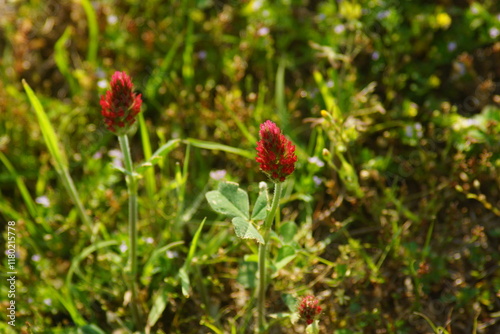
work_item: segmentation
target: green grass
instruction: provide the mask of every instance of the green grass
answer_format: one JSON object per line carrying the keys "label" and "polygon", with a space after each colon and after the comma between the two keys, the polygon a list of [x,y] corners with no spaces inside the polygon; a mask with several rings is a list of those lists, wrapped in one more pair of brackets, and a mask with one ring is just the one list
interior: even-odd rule
{"label": "green grass", "polygon": [[[500,249],[500,92],[497,57],[500,7],[493,1],[423,3],[407,1],[198,1],[142,2],[133,0],[66,3],[32,1],[5,5],[0,20],[0,212],[3,222],[16,221],[16,329],[1,320],[1,333],[92,333],[131,332],[130,294],[125,269],[128,260],[127,187],[117,158],[118,140],[105,129],[100,113],[99,98],[115,70],[128,72],[144,101],[136,132],[130,135],[131,158],[138,177],[138,299],[147,333],[251,333],[255,329],[258,244],[254,239],[239,239],[230,220],[212,211],[204,196],[224,180],[238,183],[255,204],[259,196],[259,182],[268,181],[255,162],[259,125],[269,119],[277,123],[295,145],[299,159],[294,174],[286,181],[270,240],[268,264],[270,279],[265,301],[271,333],[305,333],[305,323],[297,318],[296,303],[303,295],[315,294],[324,309],[319,320],[320,333],[495,333],[500,331]],[[8,285],[1,284],[2,308],[7,306]],[[6,224],[1,225],[2,242],[8,238]],[[2,258],[0,269],[7,273],[7,257]]]}

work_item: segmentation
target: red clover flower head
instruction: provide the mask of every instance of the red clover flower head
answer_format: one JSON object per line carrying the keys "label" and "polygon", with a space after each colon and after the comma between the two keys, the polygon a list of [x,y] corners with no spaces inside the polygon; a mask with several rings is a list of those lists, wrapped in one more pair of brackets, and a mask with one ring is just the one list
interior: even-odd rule
{"label": "red clover flower head", "polygon": [[142,101],[141,94],[135,94],[133,91],[133,85],[129,76],[124,72],[116,71],[113,75],[110,83],[111,89],[106,92],[106,94],[101,96],[100,100],[100,104],[102,108],[101,113],[108,129],[114,133],[119,134],[125,134],[136,120],[136,115],[140,112]]}
{"label": "red clover flower head", "polygon": [[285,137],[277,125],[268,119],[267,121],[261,124],[259,134],[261,139],[257,144],[257,156],[256,160],[260,165],[260,169],[268,175],[275,183],[285,181],[286,177],[294,171],[297,158],[295,154],[295,147],[290,140]]}
{"label": "red clover flower head", "polygon": [[307,324],[308,325],[312,324],[317,316],[321,313],[322,309],[319,305],[319,301],[313,296],[309,295],[304,297],[303,298],[298,309],[301,318],[305,319],[305,320]]}

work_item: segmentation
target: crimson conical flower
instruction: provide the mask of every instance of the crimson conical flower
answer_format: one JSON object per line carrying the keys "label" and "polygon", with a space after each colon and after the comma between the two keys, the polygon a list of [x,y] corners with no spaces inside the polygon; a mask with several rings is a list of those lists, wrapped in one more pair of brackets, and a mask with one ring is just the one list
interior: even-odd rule
{"label": "crimson conical flower", "polygon": [[270,120],[268,120],[261,125],[259,134],[261,139],[262,140],[258,141],[256,150],[258,152],[256,160],[260,165],[261,170],[265,172],[272,180],[274,182],[281,182],[285,181],[286,177],[294,171],[297,158],[295,154],[295,147],[281,132],[278,126]]}
{"label": "crimson conical flower", "polygon": [[313,296],[309,295],[304,297],[301,302],[298,309],[301,318],[305,319],[305,320],[308,325],[312,324],[316,317],[321,313],[322,309],[319,305],[319,301]]}
{"label": "crimson conical flower", "polygon": [[101,96],[100,100],[100,104],[102,108],[101,113],[104,118],[107,128],[111,131],[117,134],[125,134],[136,120],[136,115],[140,112],[142,101],[141,94],[135,94],[133,91],[133,85],[129,76],[124,72],[116,71],[113,75],[110,83],[111,89],[106,92],[106,94]]}

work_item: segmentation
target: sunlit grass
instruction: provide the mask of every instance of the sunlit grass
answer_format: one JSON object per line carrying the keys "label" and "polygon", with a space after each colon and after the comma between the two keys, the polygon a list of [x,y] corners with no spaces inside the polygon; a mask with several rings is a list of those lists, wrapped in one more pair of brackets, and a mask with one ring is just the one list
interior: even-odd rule
{"label": "sunlit grass", "polygon": [[[266,297],[267,322],[271,332],[303,333],[307,324],[297,316],[297,304],[304,295],[316,295],[323,310],[318,319],[319,333],[496,333],[499,329],[500,253],[498,247],[500,235],[500,123],[498,63],[499,10],[492,1],[472,1],[467,4],[363,1],[193,1],[121,1],[93,2],[84,0],[73,3],[33,1],[5,5],[0,20],[0,54],[0,214],[4,222],[16,221],[17,262],[16,329],[1,320],[0,332],[28,332],[28,322],[33,333],[92,333],[131,332],[130,294],[124,267],[128,260],[127,192],[118,140],[104,128],[98,101],[113,71],[128,71],[145,103],[134,133],[129,134],[130,155],[137,178],[137,248],[138,302],[144,313],[142,331],[153,333],[250,333],[256,330],[259,248],[255,240],[238,239],[231,220],[212,211],[204,196],[224,181],[236,182],[254,204],[259,199],[259,182],[268,181],[255,162],[259,125],[268,119],[277,123],[297,147],[298,163],[283,189],[268,249],[269,286]],[[7,285],[1,285],[2,307],[7,306]],[[7,272],[4,258],[1,272]]]}

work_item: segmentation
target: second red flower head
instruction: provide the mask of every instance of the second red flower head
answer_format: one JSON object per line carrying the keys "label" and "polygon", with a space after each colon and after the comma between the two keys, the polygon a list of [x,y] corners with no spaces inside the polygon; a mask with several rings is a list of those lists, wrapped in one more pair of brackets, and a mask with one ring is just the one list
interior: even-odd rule
{"label": "second red flower head", "polygon": [[297,158],[295,154],[295,147],[290,140],[287,139],[276,124],[269,120],[261,124],[259,134],[261,139],[257,144],[257,156],[256,160],[260,165],[261,170],[265,172],[270,177],[273,182],[282,182],[294,171]]}
{"label": "second red flower head", "polygon": [[141,94],[135,94],[133,91],[133,85],[130,77],[124,72],[116,71],[113,75],[110,83],[111,89],[107,91],[105,95],[102,95],[100,101],[101,108],[101,113],[109,130],[117,134],[123,134],[127,132],[130,127],[136,120],[136,116],[140,111],[142,103]]}

